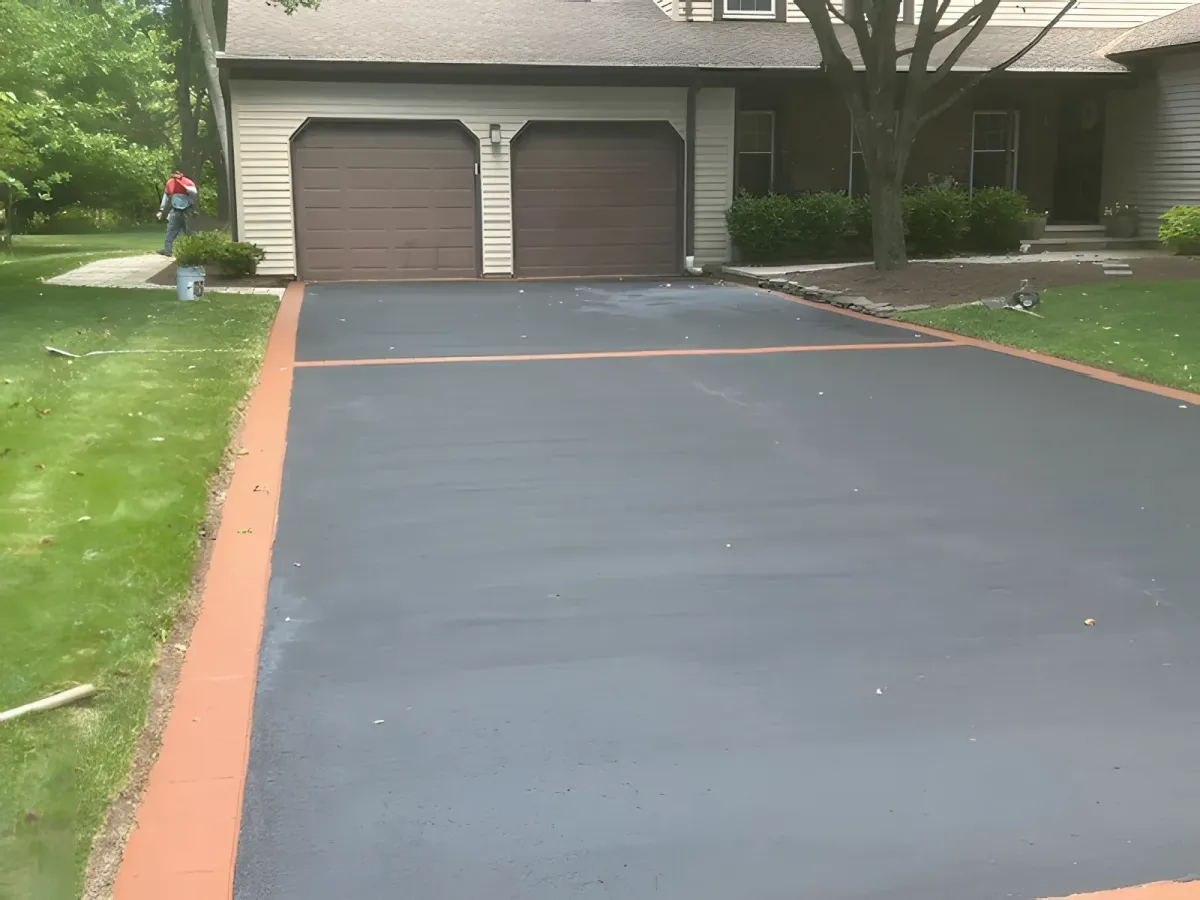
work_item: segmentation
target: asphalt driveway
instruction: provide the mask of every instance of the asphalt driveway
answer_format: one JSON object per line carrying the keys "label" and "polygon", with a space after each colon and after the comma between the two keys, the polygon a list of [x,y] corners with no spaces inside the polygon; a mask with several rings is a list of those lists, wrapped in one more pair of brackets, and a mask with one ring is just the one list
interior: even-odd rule
{"label": "asphalt driveway", "polygon": [[[1188,875],[1200,869],[1200,588],[1200,414],[1172,401],[1040,365],[785,301],[756,290],[686,283],[527,283],[309,287],[301,319],[297,358],[340,364],[297,369],[234,895],[240,900],[587,898],[933,900],[1053,896]],[[365,359],[500,356],[515,360],[361,366]],[[657,351],[783,348],[788,352],[676,355]]]}

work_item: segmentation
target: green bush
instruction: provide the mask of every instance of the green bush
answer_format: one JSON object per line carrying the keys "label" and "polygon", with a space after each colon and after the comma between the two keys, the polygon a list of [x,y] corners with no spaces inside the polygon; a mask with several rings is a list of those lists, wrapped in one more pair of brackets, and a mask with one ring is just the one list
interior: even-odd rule
{"label": "green bush", "polygon": [[255,275],[258,263],[265,257],[265,251],[256,245],[245,242],[233,242],[225,231],[205,231],[180,237],[176,242],[173,249],[174,256],[179,266],[214,268],[218,274],[234,277]]}
{"label": "green bush", "polygon": [[831,257],[851,252],[862,242],[856,230],[857,211],[861,204],[838,192],[818,192],[793,197],[782,195],[752,196],[744,193],[735,200],[726,216],[731,238],[746,261],[762,262]]}
{"label": "green bush", "polygon": [[981,252],[1000,253],[1019,249],[1024,234],[1026,221],[1030,215],[1027,197],[1018,192],[1000,188],[984,188],[976,191],[971,198],[969,214],[969,243],[972,248]]}
{"label": "green bush", "polygon": [[902,204],[907,242],[916,255],[946,255],[962,249],[970,227],[971,199],[966,191],[951,180],[933,182],[922,188],[907,191],[902,198]]}
{"label": "green bush", "polygon": [[257,270],[257,266],[265,257],[265,251],[257,245],[247,242],[231,242],[227,244],[219,264],[222,274],[233,277],[246,276],[253,276]]}
{"label": "green bush", "polygon": [[787,255],[795,243],[795,205],[792,198],[782,195],[753,196],[743,192],[734,201],[726,215],[727,223],[732,240],[747,261],[772,261],[781,259]]}
{"label": "green bush", "polygon": [[801,195],[793,199],[793,236],[795,248],[802,258],[826,258],[845,253],[854,238],[854,201],[845,194],[838,192],[821,192]]}
{"label": "green bush", "polygon": [[851,212],[850,225],[853,236],[850,241],[852,253],[870,256],[872,251],[873,225],[873,214],[869,196],[861,196],[853,198]]}
{"label": "green bush", "polygon": [[128,220],[115,210],[111,209],[72,205],[64,208],[48,216],[35,212],[30,217],[28,229],[31,233],[54,234],[78,234],[95,233],[116,230],[129,224]]}
{"label": "green bush", "polygon": [[1178,206],[1170,209],[1160,217],[1159,240],[1170,248],[1174,253],[1185,255],[1200,255],[1200,206]]}

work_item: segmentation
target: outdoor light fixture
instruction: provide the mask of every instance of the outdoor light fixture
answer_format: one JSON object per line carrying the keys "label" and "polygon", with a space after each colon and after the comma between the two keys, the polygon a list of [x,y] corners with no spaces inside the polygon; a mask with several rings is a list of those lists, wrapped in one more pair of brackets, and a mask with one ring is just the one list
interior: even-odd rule
{"label": "outdoor light fixture", "polygon": [[502,141],[501,124],[491,124],[489,127],[489,140],[492,145],[500,145]]}

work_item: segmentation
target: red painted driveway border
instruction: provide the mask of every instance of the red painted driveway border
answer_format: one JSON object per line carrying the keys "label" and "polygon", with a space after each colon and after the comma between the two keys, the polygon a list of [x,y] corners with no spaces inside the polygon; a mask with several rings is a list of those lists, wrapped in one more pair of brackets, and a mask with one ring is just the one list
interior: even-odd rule
{"label": "red painted driveway border", "polygon": [[263,624],[286,441],[297,327],[304,287],[297,283],[286,289],[270,333],[260,377],[245,415],[242,445],[247,454],[237,459],[203,586],[200,609],[180,675],[158,757],[150,773],[116,879],[114,900],[226,900],[231,897],[249,747],[259,646]]}

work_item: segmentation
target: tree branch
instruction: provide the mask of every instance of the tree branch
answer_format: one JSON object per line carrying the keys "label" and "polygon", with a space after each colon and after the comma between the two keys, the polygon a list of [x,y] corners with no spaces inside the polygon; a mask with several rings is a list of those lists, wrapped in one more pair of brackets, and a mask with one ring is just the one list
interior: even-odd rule
{"label": "tree branch", "polygon": [[[999,4],[999,0],[984,0],[973,8],[975,18],[969,31],[949,52],[946,57],[933,73],[929,81],[928,88],[934,87],[949,74],[967,49],[972,45],[989,22]],[[934,44],[938,43],[935,36]]]}
{"label": "tree branch", "polygon": [[[1045,26],[1038,33],[1033,39],[1020,50],[996,66],[970,77],[962,86],[954,91],[944,100],[925,112],[918,121],[918,128],[947,110],[988,76],[994,73],[1005,71],[1033,50],[1045,37],[1077,4],[1079,0],[1069,0],[1055,17]],[[931,82],[930,87],[936,84],[939,79]]]}
{"label": "tree branch", "polygon": [[833,4],[832,0],[826,0],[826,8],[829,14],[844,24],[848,24],[846,17],[843,12],[838,10]]}

